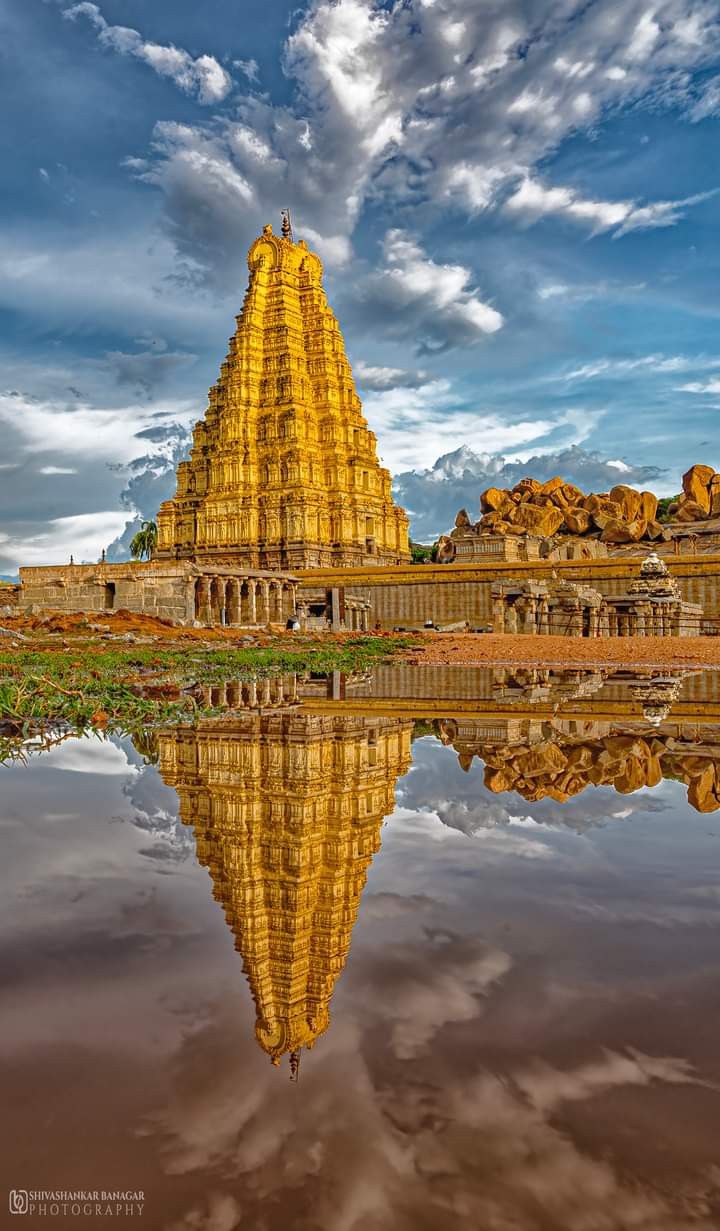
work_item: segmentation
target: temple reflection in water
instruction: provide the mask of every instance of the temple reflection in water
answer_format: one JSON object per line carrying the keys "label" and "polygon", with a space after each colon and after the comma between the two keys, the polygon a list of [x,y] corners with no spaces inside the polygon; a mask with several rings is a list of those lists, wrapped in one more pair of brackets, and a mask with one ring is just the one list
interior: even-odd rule
{"label": "temple reflection in water", "polygon": [[301,1048],[311,1048],[328,1026],[330,1002],[336,981],[344,966],[368,868],[380,845],[380,827],[393,808],[395,782],[409,767],[413,719],[314,714],[286,707],[293,690],[287,683],[265,698],[283,708],[243,713],[164,731],[159,740],[161,776],[178,792],[181,820],[194,828],[199,861],[209,870],[215,896],[234,935],[256,1007],[256,1039],[275,1065],[288,1053],[292,1075],[297,1073]]}
{"label": "temple reflection in water", "polygon": [[530,803],[547,798],[563,803],[591,786],[607,785],[624,794],[658,785],[666,777],[686,783],[689,803],[700,813],[720,809],[720,713],[714,682],[687,675],[610,678],[601,671],[495,668],[472,681],[476,697],[454,701],[431,695],[438,682],[416,670],[406,679],[382,669],[353,676],[296,677],[292,674],[202,687],[202,704],[223,711],[218,717],[161,731],[158,742],[161,778],[178,792],[181,820],[194,831],[198,859],[211,874],[214,894],[233,933],[256,1007],[256,1040],[276,1065],[286,1053],[296,1075],[302,1048],[311,1048],[328,1026],[330,999],[347,957],[369,865],[379,848],[381,823],[393,811],[396,782],[410,767],[412,735],[433,734],[456,751],[461,767],[467,771],[476,757],[483,763],[484,784],[492,793],[515,792]]}

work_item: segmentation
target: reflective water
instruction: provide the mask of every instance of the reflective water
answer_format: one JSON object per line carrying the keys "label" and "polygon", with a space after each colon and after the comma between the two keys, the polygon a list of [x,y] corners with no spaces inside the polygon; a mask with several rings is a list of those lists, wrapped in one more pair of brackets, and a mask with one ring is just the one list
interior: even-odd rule
{"label": "reflective water", "polygon": [[212,702],[235,707],[226,715],[143,739],[68,739],[0,770],[2,860],[3,1094],[2,1166],[7,1188],[144,1189],[144,1227],[364,1231],[448,1228],[679,1231],[720,1226],[720,1081],[718,933],[720,922],[720,681],[708,674],[632,678],[575,673],[382,668],[371,677],[231,685]]}

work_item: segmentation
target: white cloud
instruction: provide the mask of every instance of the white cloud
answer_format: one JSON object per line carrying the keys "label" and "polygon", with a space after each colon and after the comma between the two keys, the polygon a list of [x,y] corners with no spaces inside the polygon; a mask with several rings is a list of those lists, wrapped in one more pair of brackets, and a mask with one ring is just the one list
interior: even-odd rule
{"label": "white cloud", "polygon": [[548,215],[566,216],[573,221],[589,226],[594,234],[612,230],[616,239],[632,231],[676,225],[683,217],[686,209],[713,196],[717,190],[698,194],[674,201],[657,201],[643,207],[632,201],[602,201],[583,198],[575,189],[563,186],[549,187],[527,175],[505,203],[506,210],[532,221]]}
{"label": "white cloud", "polygon": [[68,739],[43,753],[41,760],[41,767],[76,773],[93,774],[107,776],[136,776],[140,773],[138,767],[131,765],[124,750],[116,744],[97,735],[91,735],[85,737]]}
{"label": "white cloud", "polygon": [[544,447],[537,443],[559,430],[563,429],[563,442],[568,445],[585,440],[594,426],[594,419],[583,411],[567,410],[555,417],[524,419],[515,422],[495,412],[465,405],[453,391],[449,380],[435,379],[417,388],[395,387],[371,394],[365,398],[364,410],[371,427],[378,435],[383,462],[394,473],[429,467],[441,455],[463,442],[481,441],[483,449],[489,452],[505,452],[512,458],[521,456],[524,451],[540,454]]}
{"label": "white cloud", "polygon": [[[154,403],[149,407],[132,405],[104,408],[81,403],[71,406],[64,402],[30,400],[17,393],[0,394],[0,424],[5,423],[18,433],[27,453],[52,453],[76,458],[81,445],[84,459],[117,463],[129,461],[147,451],[147,442],[137,438],[137,433],[158,424],[158,412],[165,410],[177,417],[178,405]],[[192,407],[182,407],[187,417],[192,416]]]}
{"label": "white cloud", "polygon": [[98,31],[98,38],[102,45],[123,55],[131,55],[147,64],[160,75],[169,77],[183,92],[195,96],[200,103],[207,105],[222,102],[232,88],[232,78],[212,55],[203,54],[194,59],[186,50],[170,45],[162,45],[145,41],[137,30],[126,27],[109,25],[97,5],[85,0],[63,11],[63,17],[73,21],[82,16],[87,17]]}
{"label": "white cloud", "polygon": [[621,377],[636,371],[645,371],[661,374],[720,369],[720,356],[697,355],[693,356],[652,354],[625,359],[601,358],[557,375],[551,379],[566,381],[581,381],[590,380],[600,377],[606,378]]}
{"label": "white cloud", "polygon": [[[568,135],[594,126],[608,109],[660,99],[688,109],[690,102],[689,72],[711,62],[720,45],[720,24],[714,7],[699,0],[664,0],[658,10],[648,10],[645,0],[625,0],[621,12],[614,0],[600,0],[567,13],[550,0],[534,4],[531,25],[519,0],[409,2],[388,7],[372,0],[314,0],[285,45],[284,68],[295,89],[288,104],[276,107],[257,97],[240,99],[239,116],[185,129],[182,141],[159,132],[146,177],[165,192],[168,224],[181,250],[217,279],[223,276],[239,236],[250,238],[218,197],[217,175],[205,183],[202,160],[188,165],[187,151],[208,146],[249,184],[255,213],[275,210],[280,199],[294,201],[299,231],[308,227],[319,236],[350,238],[367,196],[447,210],[449,204],[470,214],[497,207],[505,192],[515,190],[511,216],[522,217],[518,202],[603,230],[626,230],[673,225],[696,198],[639,205],[634,201],[607,201],[570,188],[538,188],[528,203],[537,167]],[[250,129],[271,153],[266,160],[254,160],[234,146],[234,128]],[[182,192],[172,164],[184,160]],[[462,29],[462,54],[453,41]]]}
{"label": "white cloud", "polygon": [[127,514],[115,511],[102,511],[59,518],[49,521],[42,532],[23,537],[0,533],[0,555],[25,566],[56,564],[67,564],[72,554],[76,563],[98,560],[107,543],[119,535],[125,525]]}
{"label": "white cloud", "polygon": [[707,118],[712,118],[720,115],[720,76],[715,76],[705,83],[701,94],[690,110],[690,118],[693,124]]}
{"label": "white cloud", "polygon": [[40,468],[39,473],[46,476],[59,475],[74,475],[79,472],[74,468],[49,465]]}
{"label": "white cloud", "polygon": [[393,328],[406,328],[414,333],[416,316],[421,317],[429,334],[441,334],[440,341],[447,346],[454,339],[467,342],[498,331],[504,323],[503,314],[481,299],[479,291],[471,286],[472,276],[470,269],[461,265],[438,263],[427,255],[417,241],[399,229],[390,229],[385,236],[383,246],[384,268],[369,278],[364,286],[364,293],[371,306],[383,307],[395,317]]}
{"label": "white cloud", "polygon": [[711,380],[696,382],[690,382],[677,387],[678,391],[705,394],[716,394],[720,393],[720,379],[711,379]]}
{"label": "white cloud", "polygon": [[396,367],[371,365],[359,360],[354,366],[354,375],[357,381],[365,390],[382,391],[398,388],[412,388],[429,383],[430,379],[428,373],[421,371],[410,371]]}

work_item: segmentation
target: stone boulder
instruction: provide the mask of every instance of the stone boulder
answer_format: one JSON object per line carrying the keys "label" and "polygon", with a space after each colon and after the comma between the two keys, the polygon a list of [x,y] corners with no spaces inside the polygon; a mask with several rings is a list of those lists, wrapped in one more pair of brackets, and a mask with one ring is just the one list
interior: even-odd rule
{"label": "stone boulder", "polygon": [[702,507],[706,507],[706,511],[709,512],[710,500],[708,489],[715,474],[714,468],[701,464],[695,464],[683,475],[682,482],[683,492],[689,499]]}
{"label": "stone boulder", "polygon": [[706,517],[709,509],[692,500],[688,499],[679,504],[675,517],[680,523],[689,523],[704,520]]}
{"label": "stone boulder", "polygon": [[481,493],[480,501],[482,512],[485,513],[496,511],[502,508],[507,501],[508,491],[491,487]]}
{"label": "stone boulder", "polygon": [[634,521],[640,513],[642,502],[642,496],[638,491],[624,484],[619,484],[612,488],[609,494],[609,499],[620,506],[622,519],[628,522]]}
{"label": "stone boulder", "polygon": [[542,484],[539,489],[540,494],[549,495],[558,489],[564,486],[563,480],[559,477],[555,476]]}
{"label": "stone boulder", "polygon": [[643,491],[640,493],[641,503],[641,507],[639,512],[639,516],[649,523],[657,519],[658,498],[652,493],[648,491]]}
{"label": "stone boulder", "polygon": [[602,542],[617,544],[638,542],[644,537],[647,526],[646,522],[639,518],[632,521],[624,521],[620,519],[608,519],[603,529],[600,537]]}
{"label": "stone boulder", "polygon": [[552,506],[540,507],[527,503],[517,507],[512,518],[512,524],[521,528],[530,534],[545,538],[554,534],[564,522],[563,512]]}
{"label": "stone boulder", "polygon": [[582,535],[587,533],[590,529],[592,525],[592,519],[590,514],[587,510],[580,506],[571,506],[566,509],[564,513],[564,518],[565,524],[570,532],[577,535]]}

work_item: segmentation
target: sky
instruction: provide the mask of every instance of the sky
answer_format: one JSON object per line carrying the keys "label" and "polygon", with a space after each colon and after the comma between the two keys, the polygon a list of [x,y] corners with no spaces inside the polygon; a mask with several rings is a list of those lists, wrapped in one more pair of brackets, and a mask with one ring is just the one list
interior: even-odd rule
{"label": "sky", "polygon": [[[719,224],[720,214],[720,4],[701,0],[316,0],[311,4],[118,0],[0,0],[3,192],[0,202],[0,574],[13,574],[18,565],[92,558],[172,490],[171,467],[188,429],[203,413],[246,289],[246,249],[264,224],[291,208],[294,230],[323,256],[326,282],[382,459],[395,475],[432,475],[435,459],[464,447],[497,466],[572,455],[614,478],[654,475],[653,490],[672,495],[685,468],[698,460],[720,466]],[[415,492],[429,531],[443,469]]]}

